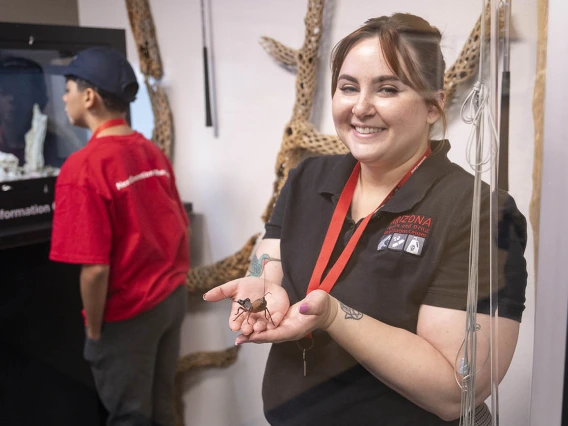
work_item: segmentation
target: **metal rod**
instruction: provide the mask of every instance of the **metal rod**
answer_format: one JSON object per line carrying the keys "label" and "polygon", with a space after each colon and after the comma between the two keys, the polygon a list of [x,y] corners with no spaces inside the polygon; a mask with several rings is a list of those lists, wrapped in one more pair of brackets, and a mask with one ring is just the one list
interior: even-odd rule
{"label": "metal rod", "polygon": [[211,100],[210,94],[209,79],[208,51],[207,46],[206,28],[205,9],[204,0],[200,0],[201,14],[202,39],[203,49],[204,82],[205,88],[205,107],[206,123],[206,127],[212,127]]}
{"label": "metal rod", "polygon": [[507,0],[502,3],[503,7],[504,19],[503,46],[501,91],[501,101],[499,119],[500,119],[499,130],[499,165],[498,178],[499,188],[507,191],[509,188],[508,174],[509,154],[509,126],[510,104],[510,29],[511,4],[511,0]]}
{"label": "metal rod", "polygon": [[207,22],[207,33],[209,61],[209,70],[210,82],[209,80],[211,117],[213,123],[214,137],[219,137],[219,120],[217,110],[215,77],[216,73],[215,66],[215,45],[213,35],[213,22],[211,4],[210,0],[206,0],[207,2],[206,14]]}
{"label": "metal rod", "polygon": [[[499,218],[498,212],[499,206],[498,196],[500,185],[508,184],[501,171],[502,167],[507,167],[508,159],[501,158],[502,152],[500,142],[503,128],[499,125],[495,132],[490,130],[491,150],[493,160],[490,175],[490,189],[491,193],[490,204],[489,238],[490,268],[490,357],[491,400],[492,426],[499,426],[500,420],[499,393],[499,331],[498,300],[499,279],[500,275],[497,270],[499,267],[497,242],[499,238],[498,222]],[[502,1],[491,0],[491,59],[490,63],[491,83],[491,101],[489,105],[489,117],[493,116],[495,124],[504,117],[499,108],[499,73],[500,57],[499,53],[500,37],[500,16]]]}
{"label": "metal rod", "polygon": [[511,8],[511,4],[512,0],[507,0],[503,2],[504,23],[503,40],[503,71],[509,72],[510,68],[510,30]]}
{"label": "metal rod", "polygon": [[501,90],[500,122],[499,129],[499,167],[498,178],[499,188],[508,191],[509,187],[508,171],[509,155],[509,124],[510,102],[510,71],[502,71]]}

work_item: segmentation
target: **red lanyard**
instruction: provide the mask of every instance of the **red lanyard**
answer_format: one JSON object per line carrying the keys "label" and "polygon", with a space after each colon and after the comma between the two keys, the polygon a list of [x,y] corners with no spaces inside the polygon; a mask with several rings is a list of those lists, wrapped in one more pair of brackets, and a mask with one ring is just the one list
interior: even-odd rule
{"label": "red lanyard", "polygon": [[123,125],[128,125],[127,121],[124,119],[112,119],[114,120],[110,120],[103,123],[98,127],[96,129],[93,133],[91,137],[91,139],[95,139],[102,131],[112,127]]}
{"label": "red lanyard", "polygon": [[307,294],[316,289],[321,289],[329,293],[338,279],[352,254],[357,243],[370,220],[373,214],[391,199],[395,192],[402,187],[419,166],[431,153],[431,149],[429,146],[427,151],[405,175],[374,211],[364,218],[362,222],[352,236],[341,254],[323,281],[321,280],[323,273],[329,262],[351,203],[361,168],[360,162],[357,162],[350,177],[341,193],[338,203],[335,209],[310,281],[307,290]]}

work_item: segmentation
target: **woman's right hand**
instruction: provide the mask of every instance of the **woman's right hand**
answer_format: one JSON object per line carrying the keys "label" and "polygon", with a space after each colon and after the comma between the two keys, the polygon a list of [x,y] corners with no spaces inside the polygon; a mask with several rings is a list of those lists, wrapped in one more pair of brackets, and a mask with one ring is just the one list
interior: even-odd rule
{"label": "woman's right hand", "polygon": [[[230,297],[233,301],[229,322],[230,328],[236,332],[240,331],[247,336],[254,332],[259,332],[276,328],[287,313],[290,305],[287,293],[279,284],[271,282],[262,277],[249,276],[231,281],[214,288],[203,295],[203,299],[209,302],[216,302]],[[264,296],[266,303],[266,308],[249,313],[245,305],[256,307]],[[245,301],[249,298],[250,304]],[[240,305],[239,300],[244,306]]]}
{"label": "woman's right hand", "polygon": [[333,322],[337,315],[339,302],[325,291],[318,289],[310,293],[302,300],[290,307],[287,314],[277,328],[255,333],[248,336],[241,335],[237,337],[236,344],[241,344],[249,342],[258,343],[280,343],[288,341],[296,341],[306,336],[317,329],[327,330]]}

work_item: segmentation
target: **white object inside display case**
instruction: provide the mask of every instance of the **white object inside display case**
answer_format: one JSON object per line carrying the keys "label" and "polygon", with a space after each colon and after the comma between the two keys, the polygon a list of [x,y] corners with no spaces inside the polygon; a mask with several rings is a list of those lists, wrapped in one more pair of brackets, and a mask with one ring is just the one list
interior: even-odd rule
{"label": "white object inside display case", "polygon": [[44,160],[43,151],[46,134],[48,116],[42,113],[37,102],[33,107],[33,112],[31,129],[25,134],[25,163],[23,167],[26,174],[38,172],[44,167]]}

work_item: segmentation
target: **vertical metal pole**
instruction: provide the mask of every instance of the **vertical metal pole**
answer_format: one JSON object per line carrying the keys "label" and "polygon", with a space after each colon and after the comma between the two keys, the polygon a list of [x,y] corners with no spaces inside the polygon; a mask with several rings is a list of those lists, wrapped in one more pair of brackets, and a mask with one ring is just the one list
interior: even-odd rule
{"label": "vertical metal pole", "polygon": [[501,86],[501,98],[499,128],[499,161],[498,174],[499,188],[505,190],[509,190],[509,181],[508,177],[509,171],[509,131],[510,95],[510,23],[512,0],[502,1],[502,12],[504,16],[502,73]]}
{"label": "vertical metal pole", "polygon": [[212,120],[210,99],[209,70],[208,61],[209,63],[207,44],[206,30],[206,26],[205,9],[204,0],[200,0],[201,14],[202,40],[204,75],[205,106],[206,127],[212,127]]}
{"label": "vertical metal pole", "polygon": [[499,177],[498,173],[499,163],[498,151],[499,143],[499,128],[493,128],[499,124],[499,42],[500,36],[499,13],[499,0],[490,0],[490,34],[489,65],[490,83],[489,88],[488,117],[493,119],[488,123],[491,159],[490,166],[490,189],[491,193],[490,204],[490,234],[490,313],[491,317],[490,326],[491,398],[492,426],[499,426],[499,400],[498,385],[499,381],[498,360],[499,355],[498,350],[499,345],[498,324],[499,320],[497,307],[498,303],[499,274],[497,269],[499,264],[498,259],[497,235],[498,211],[499,207],[498,198],[498,191]]}

